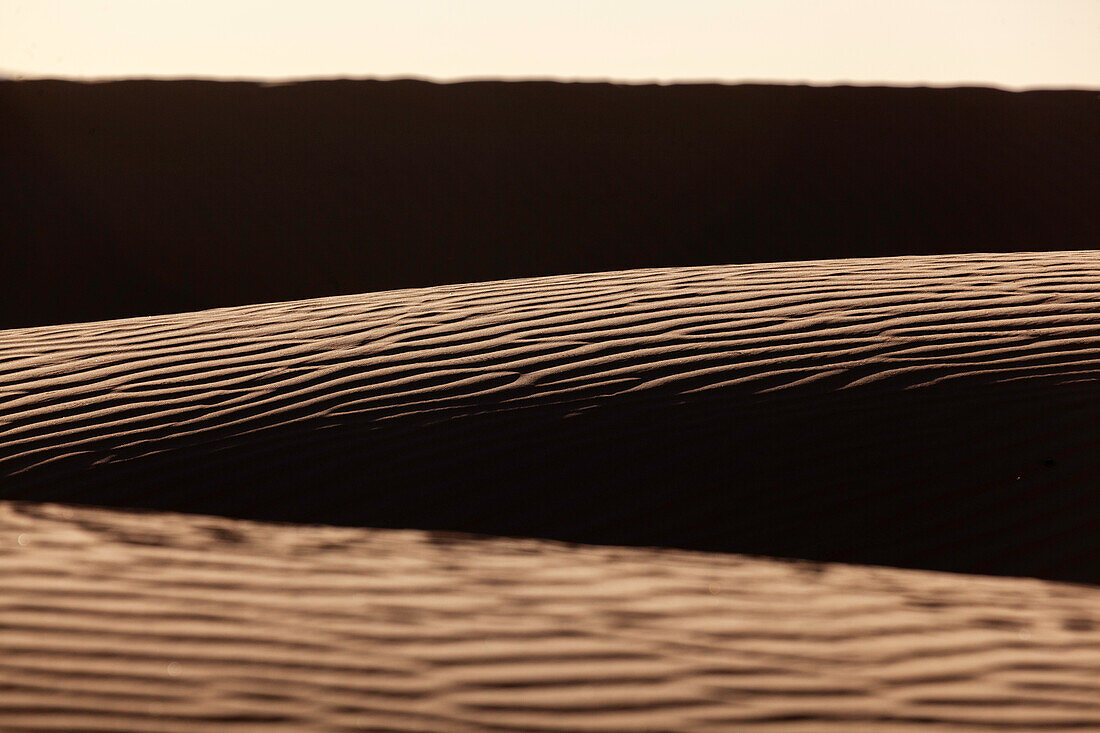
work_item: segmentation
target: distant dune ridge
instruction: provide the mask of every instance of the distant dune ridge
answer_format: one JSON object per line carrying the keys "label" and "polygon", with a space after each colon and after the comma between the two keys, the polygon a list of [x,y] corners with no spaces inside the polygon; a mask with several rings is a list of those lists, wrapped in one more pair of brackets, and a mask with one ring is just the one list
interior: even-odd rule
{"label": "distant dune ridge", "polygon": [[1100,349],[1100,252],[1069,252],[903,257],[628,271],[454,285],[0,333],[0,476],[4,498],[139,507],[264,519],[534,536],[584,542],[651,545],[1100,582],[1100,432],[1097,360]]}
{"label": "distant dune ridge", "polygon": [[537,82],[436,84],[417,81],[321,81],[274,86],[251,83],[134,81],[91,84],[54,81],[0,82],[0,328],[91,320],[461,282],[606,270],[889,255],[1087,249],[1100,242],[1100,102],[1097,92],[743,85],[626,85]]}
{"label": "distant dune ridge", "polygon": [[123,512],[0,502],[0,729],[7,731],[425,731],[794,731],[856,731],[1092,730],[1100,728],[1100,588],[1016,578],[997,578],[644,549],[560,545],[554,542],[387,530],[262,524],[216,517]]}

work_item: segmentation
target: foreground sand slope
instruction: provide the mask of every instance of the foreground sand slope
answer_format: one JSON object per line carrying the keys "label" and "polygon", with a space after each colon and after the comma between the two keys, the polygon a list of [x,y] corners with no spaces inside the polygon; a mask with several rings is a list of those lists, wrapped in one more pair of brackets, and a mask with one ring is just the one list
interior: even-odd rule
{"label": "foreground sand slope", "polygon": [[642,544],[1100,582],[1100,252],[936,256],[629,271],[438,287],[0,333],[0,498],[94,503],[289,521],[466,531],[615,544]]}
{"label": "foreground sand slope", "polygon": [[1,502],[0,507],[0,729],[7,731],[377,730],[656,731],[1100,730],[1100,589],[1028,579],[989,578],[906,570],[789,562],[677,551],[565,545],[549,541],[493,539],[419,532],[262,524],[214,517],[135,513]]}

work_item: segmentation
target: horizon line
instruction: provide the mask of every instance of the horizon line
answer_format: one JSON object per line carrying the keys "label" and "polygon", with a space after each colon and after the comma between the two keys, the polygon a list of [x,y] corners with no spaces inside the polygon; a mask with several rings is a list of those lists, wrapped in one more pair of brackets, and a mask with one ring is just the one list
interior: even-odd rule
{"label": "horizon line", "polygon": [[363,81],[393,82],[410,81],[442,85],[477,83],[524,83],[603,84],[619,86],[778,86],[828,88],[838,87],[920,89],[988,89],[1010,92],[1043,91],[1071,91],[1100,92],[1100,87],[1073,85],[1016,85],[974,80],[962,80],[954,82],[865,80],[841,79],[834,80],[745,78],[733,79],[714,77],[656,78],[623,78],[592,76],[476,76],[442,77],[412,74],[380,75],[299,75],[280,77],[208,74],[189,75],[149,74],[117,75],[41,75],[0,69],[0,81],[58,81],[84,83],[104,83],[138,81],[185,81],[239,83],[252,83],[262,86],[284,86],[310,82]]}

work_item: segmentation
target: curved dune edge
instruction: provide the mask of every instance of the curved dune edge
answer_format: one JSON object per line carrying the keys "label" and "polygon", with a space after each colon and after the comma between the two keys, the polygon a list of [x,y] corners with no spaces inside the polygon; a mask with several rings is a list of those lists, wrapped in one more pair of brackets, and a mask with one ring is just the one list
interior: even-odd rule
{"label": "curved dune edge", "polygon": [[823,730],[1054,730],[1100,728],[1100,589],[1042,581],[772,560],[679,551],[586,546],[411,531],[277,525],[202,516],[126,512],[4,502],[0,504],[0,724],[4,731],[393,730],[638,731]]}
{"label": "curved dune edge", "polygon": [[603,543],[651,545],[1097,582],[1100,552],[1100,419],[1100,252],[937,256],[642,270],[492,282],[253,306],[175,315],[0,332],[0,497],[161,509],[261,519],[465,531]]}

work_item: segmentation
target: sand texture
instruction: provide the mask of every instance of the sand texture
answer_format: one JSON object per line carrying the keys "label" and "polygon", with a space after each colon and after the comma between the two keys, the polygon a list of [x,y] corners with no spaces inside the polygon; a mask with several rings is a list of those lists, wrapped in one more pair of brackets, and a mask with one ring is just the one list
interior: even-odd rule
{"label": "sand texture", "polygon": [[146,514],[0,502],[0,728],[7,733],[30,731],[559,731],[1019,731],[1100,729],[1100,588],[1043,581],[773,560],[677,551],[599,547],[406,531],[281,525],[166,513]]}
{"label": "sand texture", "polygon": [[1100,253],[1080,252],[934,256],[643,270],[447,286],[132,319],[0,332],[0,497],[203,513],[254,519],[471,532],[606,544],[647,545],[1093,582],[1100,582],[1100,399]]}
{"label": "sand texture", "polygon": [[693,84],[653,85],[335,80],[275,85],[193,81],[82,83],[0,80],[0,732],[35,731],[915,731],[1100,730],[1100,250],[1100,94],[1072,91]]}
{"label": "sand texture", "polygon": [[530,82],[436,84],[416,81],[318,81],[272,86],[257,83],[135,80],[106,83],[47,81],[0,82],[0,243],[0,276],[0,328],[53,324],[495,279],[639,268],[922,254],[1089,249],[1100,240],[1100,95],[1093,91],[898,88],[694,84],[654,85]]}

